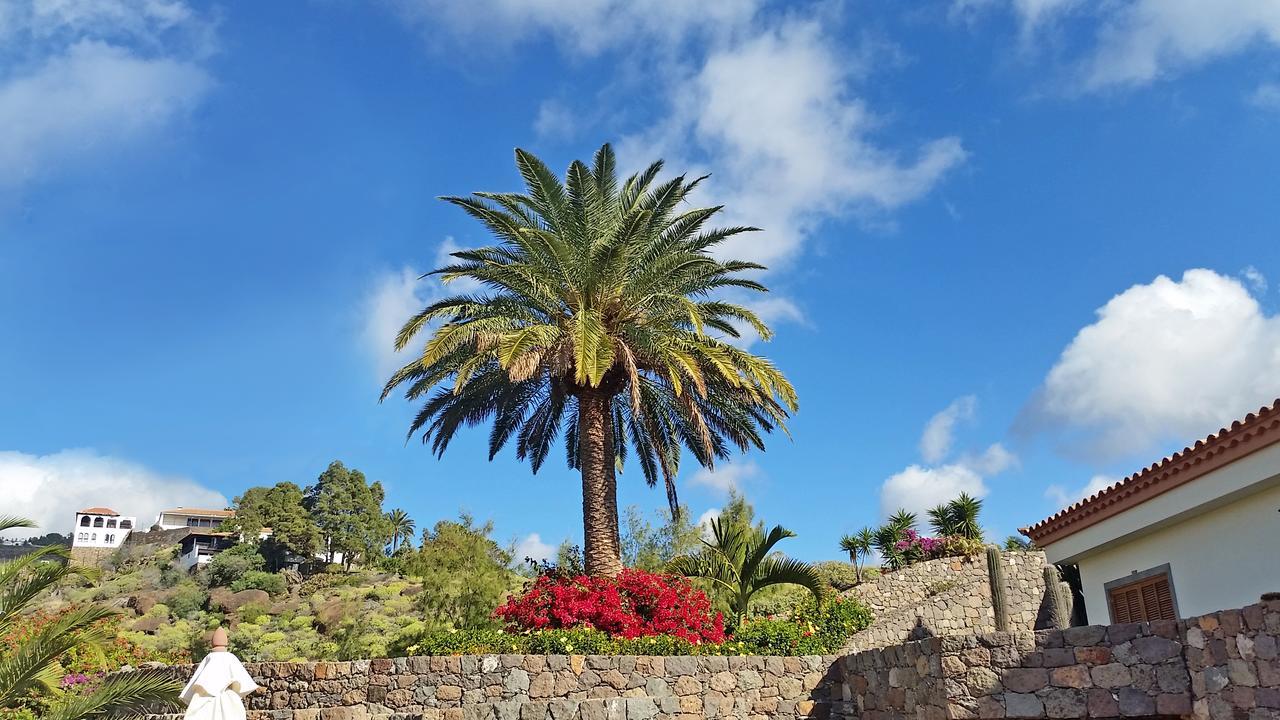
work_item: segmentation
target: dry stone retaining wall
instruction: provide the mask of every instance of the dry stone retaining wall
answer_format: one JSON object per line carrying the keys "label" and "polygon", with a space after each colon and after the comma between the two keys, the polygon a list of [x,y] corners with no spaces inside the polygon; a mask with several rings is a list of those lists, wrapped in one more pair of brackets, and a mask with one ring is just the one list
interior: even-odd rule
{"label": "dry stone retaining wall", "polygon": [[[896,571],[883,574],[874,581],[851,588],[847,594],[860,600],[873,611],[873,624],[852,637],[846,647],[848,651],[880,647],[933,636],[975,634],[995,631],[995,619],[990,590],[986,555],[965,558],[943,558],[924,562]],[[1006,593],[1011,629],[1024,630],[1042,629],[1051,625],[1042,569],[1047,565],[1042,551],[1009,551],[1001,554],[1006,583]]]}
{"label": "dry stone retaining wall", "polygon": [[516,720],[656,720],[710,718],[828,718],[840,692],[834,657],[669,657],[488,655],[484,656],[418,657],[331,663],[253,663],[245,668],[264,689],[249,697],[250,717],[262,720]]}

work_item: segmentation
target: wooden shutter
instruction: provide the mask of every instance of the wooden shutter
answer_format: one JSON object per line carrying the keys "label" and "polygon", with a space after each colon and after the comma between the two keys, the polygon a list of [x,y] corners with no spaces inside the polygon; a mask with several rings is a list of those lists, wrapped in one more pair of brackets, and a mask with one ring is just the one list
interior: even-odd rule
{"label": "wooden shutter", "polygon": [[1108,591],[1108,598],[1113,623],[1123,623],[1157,620],[1177,620],[1169,576],[1165,574],[1159,574],[1124,586],[1113,588]]}

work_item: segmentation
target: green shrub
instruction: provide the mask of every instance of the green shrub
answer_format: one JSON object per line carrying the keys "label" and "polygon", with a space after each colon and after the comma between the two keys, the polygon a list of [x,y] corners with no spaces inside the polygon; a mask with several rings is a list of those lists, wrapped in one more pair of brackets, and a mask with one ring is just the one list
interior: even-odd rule
{"label": "green shrub", "polygon": [[180,619],[187,618],[203,609],[208,599],[206,592],[194,583],[188,582],[176,587],[165,600],[173,617]]}
{"label": "green shrub", "polygon": [[177,566],[173,564],[166,564],[160,567],[159,582],[160,586],[164,588],[170,588],[178,585],[181,581],[187,577],[187,573]]}
{"label": "green shrub", "polygon": [[286,591],[286,582],[284,577],[279,574],[257,570],[250,570],[230,584],[230,590],[237,592],[248,589],[257,589],[265,591],[271,595],[280,595]]}
{"label": "green shrub", "polygon": [[258,624],[264,620],[270,620],[269,608],[262,604],[252,602],[244,605],[238,611],[238,615],[241,623]]}
{"label": "green shrub", "polygon": [[793,622],[812,632],[822,650],[817,654],[827,654],[837,652],[853,634],[869,626],[873,619],[870,610],[852,598],[832,597],[817,605],[810,599],[798,606],[792,616]]}
{"label": "green shrub", "polygon": [[208,565],[207,574],[210,587],[225,587],[230,586],[250,571],[260,571],[266,563],[253,544],[243,543],[215,555]]}
{"label": "green shrub", "polygon": [[837,591],[847,590],[857,585],[857,573],[852,565],[839,561],[827,561],[815,564],[821,578],[828,586]]}

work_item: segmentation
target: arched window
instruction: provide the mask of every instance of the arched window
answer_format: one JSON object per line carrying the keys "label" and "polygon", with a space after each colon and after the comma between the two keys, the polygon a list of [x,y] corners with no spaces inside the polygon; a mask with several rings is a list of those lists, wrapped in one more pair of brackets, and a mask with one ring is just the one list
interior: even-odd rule
{"label": "arched window", "polygon": [[104,519],[101,517],[96,517],[92,526],[98,528],[103,527],[104,523]]}
{"label": "arched window", "polygon": [[117,521],[113,518],[107,520],[106,525],[107,528],[115,528]]}
{"label": "arched window", "polygon": [[97,542],[97,535],[96,533],[92,533],[91,536],[91,541]]}
{"label": "arched window", "polygon": [[80,524],[83,527],[89,527],[91,523],[91,520],[89,516],[82,516]]}
{"label": "arched window", "polygon": [[122,529],[131,529],[132,525],[131,520],[126,519],[121,521],[119,527]]}

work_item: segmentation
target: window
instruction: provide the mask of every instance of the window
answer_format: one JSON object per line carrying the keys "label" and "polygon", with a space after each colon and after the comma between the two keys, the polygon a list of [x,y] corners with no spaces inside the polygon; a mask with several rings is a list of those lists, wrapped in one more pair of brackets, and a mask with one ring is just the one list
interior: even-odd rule
{"label": "window", "polygon": [[115,528],[116,526],[116,522],[117,522],[114,518],[112,519],[108,519],[106,523],[106,527],[109,528]]}
{"label": "window", "polygon": [[188,517],[186,523],[187,527],[214,527],[220,524],[211,519],[203,518]]}
{"label": "window", "polygon": [[107,534],[104,539],[106,543],[110,544],[115,542],[115,534]]}
{"label": "window", "polygon": [[104,519],[101,517],[94,518],[93,527],[100,528],[104,526]]}
{"label": "window", "polygon": [[86,541],[88,538],[88,534],[83,532],[82,532],[78,534],[78,539],[81,543],[82,542]]}
{"label": "window", "polygon": [[1168,565],[1159,567],[1108,583],[1103,587],[1106,591],[1112,623],[1124,623],[1157,620],[1176,620],[1178,616],[1175,596]]}
{"label": "window", "polygon": [[97,535],[96,533],[92,533],[90,537],[91,541],[97,542]]}
{"label": "window", "polygon": [[131,529],[132,525],[131,520],[126,519],[120,521],[119,527],[122,529]]}
{"label": "window", "polygon": [[83,516],[81,519],[80,524],[83,527],[89,527],[91,523],[91,519],[87,516]]}

